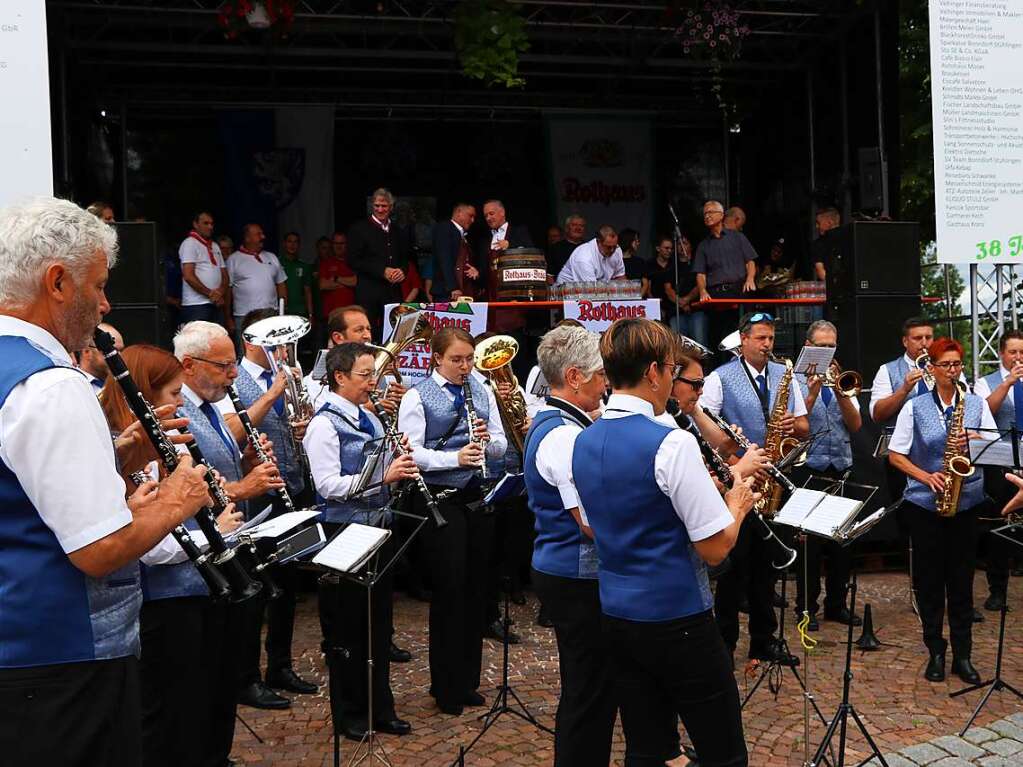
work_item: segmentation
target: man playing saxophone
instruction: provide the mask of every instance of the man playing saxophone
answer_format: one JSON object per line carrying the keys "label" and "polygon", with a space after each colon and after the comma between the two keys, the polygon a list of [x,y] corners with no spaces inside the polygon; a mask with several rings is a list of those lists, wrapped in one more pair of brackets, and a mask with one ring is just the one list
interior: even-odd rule
{"label": "man playing saxophone", "polygon": [[916,573],[916,590],[924,641],[931,656],[924,675],[928,681],[939,682],[945,679],[945,652],[947,644],[943,634],[943,619],[947,600],[950,641],[953,654],[952,672],[969,684],[979,683],[981,677],[971,663],[974,565],[976,542],[976,512],[985,502],[982,475],[969,464],[968,439],[980,439],[973,429],[997,429],[986,400],[967,392],[958,380],[962,367],[962,346],[951,338],[936,339],[930,348],[935,388],[930,394],[913,398],[900,412],[889,447],[889,463],[908,477],[903,501],[914,552],[920,564]]}
{"label": "man playing saxophone", "polygon": [[[810,433],[803,393],[784,365],[772,361],[775,318],[768,313],[758,312],[746,318],[740,328],[741,345],[739,358],[718,368],[706,377],[702,401],[705,407],[728,422],[740,426],[751,443],[766,446],[769,437],[778,438],[792,435],[803,439]],[[777,651],[774,635],[778,625],[773,606],[774,574],[771,565],[773,554],[754,520],[744,522],[737,544],[730,556],[734,567],[718,579],[715,603],[715,613],[725,644],[733,655],[739,632],[738,611],[741,593],[748,593],[750,642],[749,657],[764,660],[775,659]],[[787,406],[775,409],[779,391],[789,379]]]}

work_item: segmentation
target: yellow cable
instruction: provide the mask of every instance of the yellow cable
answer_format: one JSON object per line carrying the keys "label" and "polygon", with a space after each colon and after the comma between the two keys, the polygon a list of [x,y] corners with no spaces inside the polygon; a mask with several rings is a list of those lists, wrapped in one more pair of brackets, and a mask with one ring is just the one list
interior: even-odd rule
{"label": "yellow cable", "polygon": [[799,633],[800,641],[803,647],[808,651],[813,651],[819,642],[808,633],[808,628],[810,620],[809,614],[804,611],[803,616],[797,626]]}

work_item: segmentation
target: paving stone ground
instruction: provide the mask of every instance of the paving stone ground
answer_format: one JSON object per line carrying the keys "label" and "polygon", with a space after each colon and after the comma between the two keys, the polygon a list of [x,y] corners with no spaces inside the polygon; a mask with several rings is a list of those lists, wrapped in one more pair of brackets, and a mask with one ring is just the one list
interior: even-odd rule
{"label": "paving stone ground", "polygon": [[[871,602],[878,637],[886,644],[873,654],[854,651],[852,701],[891,767],[935,767],[1023,765],[1023,705],[1008,692],[996,693],[964,740],[956,737],[984,691],[950,699],[947,695],[961,686],[958,679],[932,685],[921,677],[928,658],[921,641],[918,621],[910,609],[906,574],[888,573],[861,576],[858,600]],[[392,664],[392,683],[399,715],[410,721],[415,731],[407,737],[381,736],[392,764],[443,767],[457,759],[459,744],[467,744],[480,729],[472,708],[459,718],[440,715],[428,693],[426,617],[428,606],[398,594],[395,606],[396,642],[416,655],[412,664]],[[263,740],[262,744],[239,723],[232,758],[248,767],[322,767],[333,764],[328,703],[324,686],[316,696],[296,696],[290,710],[273,712],[241,707],[238,712]],[[751,766],[761,767],[804,764],[804,699],[797,680],[786,670],[776,695],[764,683],[743,711]],[[559,693],[557,652],[552,631],[533,624],[537,602],[528,591],[529,604],[511,610],[524,643],[511,649],[511,685],[533,713],[551,727]],[[553,764],[552,738],[517,718],[504,716],[467,756],[466,765],[486,767]],[[841,700],[845,631],[840,625],[824,621],[815,636],[819,643],[810,661],[810,689],[824,716],[830,719]],[[299,603],[294,644],[295,670],[323,685],[326,677],[319,642],[315,595],[306,594]],[[1023,601],[1012,580],[1003,675],[1009,683],[1023,688],[1023,644],[1017,640],[1023,630]],[[986,622],[975,626],[973,662],[986,680],[994,671],[999,614],[985,612]],[[490,702],[501,675],[500,644],[485,640],[483,692]],[[852,724],[845,764],[860,764],[870,751]],[[742,695],[756,680],[756,674],[739,665],[736,678]],[[826,728],[816,719],[810,725],[811,753]],[[794,652],[799,645],[794,623],[786,615],[786,634]],[[621,765],[624,747],[620,731],[616,731],[613,764]],[[983,574],[978,574],[975,599],[979,605],[985,596]],[[343,759],[346,763],[355,743],[342,741]],[[745,646],[740,639],[737,660],[745,657]]]}

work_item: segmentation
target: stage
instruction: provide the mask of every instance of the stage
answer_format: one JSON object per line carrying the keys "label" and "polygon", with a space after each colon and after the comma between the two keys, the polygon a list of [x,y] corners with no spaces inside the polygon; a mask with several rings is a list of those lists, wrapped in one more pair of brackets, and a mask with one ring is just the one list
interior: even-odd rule
{"label": "stage", "polygon": [[[926,682],[922,675],[927,657],[908,598],[909,575],[900,572],[862,575],[858,601],[872,604],[876,633],[885,646],[875,653],[854,652],[852,700],[885,755],[904,751],[903,761],[888,759],[890,767],[935,763],[947,767],[1021,764],[1023,752],[1023,709],[1006,693],[996,694],[966,738],[981,745],[955,740],[928,741],[956,734],[984,693],[978,692],[953,700],[947,695],[962,685],[956,677],[938,685]],[[298,607],[294,643],[295,671],[321,684],[320,694],[295,697],[290,710],[278,712],[239,707],[239,713],[266,742],[260,744],[239,722],[231,758],[250,767],[323,767],[331,763],[330,726],[315,595],[305,592]],[[429,680],[426,652],[427,604],[399,594],[395,607],[395,642],[416,656],[410,664],[392,664],[391,678],[399,717],[410,720],[414,733],[405,737],[381,736],[394,765],[444,767],[457,757],[459,743],[468,743],[479,729],[475,716],[486,709],[469,709],[459,718],[441,715],[427,692]],[[787,671],[777,701],[763,684],[743,714],[751,766],[780,767],[803,763],[803,702],[797,681]],[[511,606],[516,630],[524,641],[511,649],[511,684],[542,723],[552,726],[559,690],[557,653],[553,631],[533,624],[538,602],[530,591],[527,606]],[[503,717],[467,757],[466,764],[478,767],[505,765],[549,765],[553,763],[552,739],[514,717]],[[811,663],[813,692],[822,711],[829,717],[840,699],[845,626],[825,621],[813,636],[820,641]],[[1016,578],[1011,583],[1003,674],[1011,685],[1023,681],[1023,650],[1015,640],[1023,611],[1023,598]],[[999,614],[981,610],[986,620],[974,628],[973,663],[986,680],[994,669]],[[500,676],[500,643],[485,639],[483,692],[489,705]],[[852,736],[846,764],[856,764],[867,755],[861,740]],[[978,571],[975,583],[975,604],[980,605],[987,594],[983,571]],[[795,653],[799,645],[794,622],[786,615],[786,635]],[[615,765],[620,765],[625,745],[618,729],[614,745]],[[756,678],[745,679],[742,666],[736,669],[741,696]],[[825,730],[819,723],[811,726],[811,746],[815,746]],[[736,660],[745,657],[745,630],[743,626]],[[345,759],[356,743],[342,740]],[[943,761],[960,752],[966,757],[964,761]]]}

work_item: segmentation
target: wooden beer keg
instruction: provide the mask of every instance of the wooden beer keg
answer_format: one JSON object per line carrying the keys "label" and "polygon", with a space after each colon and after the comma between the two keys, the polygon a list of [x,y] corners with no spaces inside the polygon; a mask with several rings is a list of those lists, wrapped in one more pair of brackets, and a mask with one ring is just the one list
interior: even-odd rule
{"label": "wooden beer keg", "polygon": [[510,248],[498,257],[497,300],[504,301],[543,301],[547,299],[547,269],[546,260],[542,251],[534,248]]}

